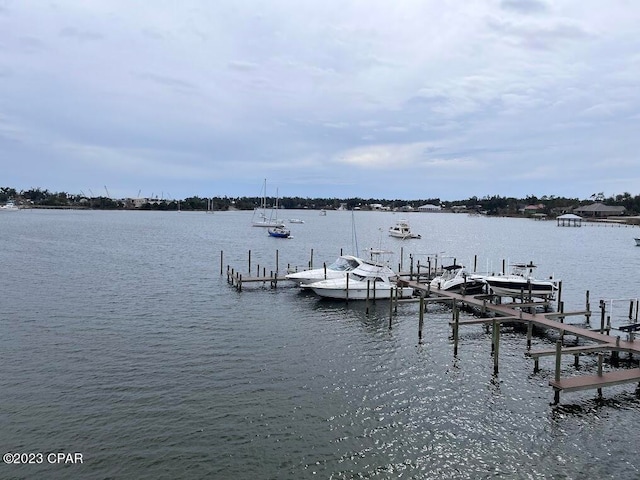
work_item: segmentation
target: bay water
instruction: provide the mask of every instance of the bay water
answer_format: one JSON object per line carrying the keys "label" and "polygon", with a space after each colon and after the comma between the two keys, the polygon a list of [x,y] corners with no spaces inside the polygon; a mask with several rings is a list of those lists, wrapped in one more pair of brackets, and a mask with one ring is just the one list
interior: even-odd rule
{"label": "bay water", "polygon": [[[390,264],[406,269],[437,254],[441,263],[456,261],[479,271],[500,271],[504,263],[533,261],[538,267],[537,276],[561,279],[565,310],[584,310],[588,289],[594,329],[599,325],[599,300],[604,300],[614,325],[626,321],[630,300],[639,297],[640,248],[634,245],[639,228],[613,225],[559,227],[553,222],[440,213],[345,212],[281,211],[280,216],[304,219],[305,224],[290,224],[293,239],[270,238],[264,228],[251,227],[252,212],[169,212],[24,210],[0,216],[0,265],[3,271],[0,310],[0,443],[3,453],[43,453],[43,462],[0,464],[0,478],[167,479],[439,478],[462,479],[493,478],[640,478],[639,437],[640,403],[633,384],[604,389],[602,401],[591,391],[562,394],[560,406],[551,406],[554,358],[541,359],[541,372],[533,373],[533,361],[526,357],[526,334],[504,326],[500,349],[500,373],[494,376],[490,334],[481,325],[462,328],[458,356],[453,357],[449,307],[428,305],[423,342],[418,342],[418,304],[400,304],[389,329],[389,303],[379,300],[367,313],[363,302],[327,302],[282,282],[274,289],[262,284],[246,285],[240,293],[226,282],[227,265],[245,274],[308,266],[319,267],[340,255],[371,247],[394,251]],[[422,238],[404,241],[387,236],[388,228],[403,217]],[[576,372],[572,358],[563,359],[563,375],[595,373],[598,358],[585,355]],[[533,338],[533,349],[553,347],[553,335],[540,333]],[[71,462],[50,453],[81,453],[81,462]],[[573,317],[566,321],[584,324],[584,317]]]}

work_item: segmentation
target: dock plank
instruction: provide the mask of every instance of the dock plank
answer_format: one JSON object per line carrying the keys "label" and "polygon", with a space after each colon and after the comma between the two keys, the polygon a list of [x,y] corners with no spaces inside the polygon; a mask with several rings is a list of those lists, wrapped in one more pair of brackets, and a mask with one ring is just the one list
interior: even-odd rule
{"label": "dock plank", "polygon": [[635,369],[618,370],[605,373],[601,375],[584,375],[571,377],[558,380],[551,380],[549,383],[555,390],[567,392],[599,388],[640,381],[640,368],[633,368]]}

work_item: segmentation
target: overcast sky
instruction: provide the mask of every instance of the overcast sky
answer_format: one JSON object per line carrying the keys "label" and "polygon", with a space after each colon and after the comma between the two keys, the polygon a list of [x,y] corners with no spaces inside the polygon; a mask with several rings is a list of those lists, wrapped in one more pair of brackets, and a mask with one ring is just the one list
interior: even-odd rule
{"label": "overcast sky", "polygon": [[270,194],[281,196],[452,200],[495,195],[520,197],[550,195],[585,198],[595,193],[640,195],[640,2],[633,0],[392,0],[163,0],[143,1],[121,0],[0,0],[0,186],[105,195],[105,186],[113,197],[160,196],[179,199],[191,196],[258,196],[266,177]]}

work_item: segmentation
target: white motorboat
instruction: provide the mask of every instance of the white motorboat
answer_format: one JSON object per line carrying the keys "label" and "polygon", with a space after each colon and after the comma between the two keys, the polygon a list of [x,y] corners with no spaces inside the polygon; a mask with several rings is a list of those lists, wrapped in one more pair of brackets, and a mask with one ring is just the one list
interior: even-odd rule
{"label": "white motorboat", "polygon": [[522,295],[527,296],[543,298],[552,298],[558,288],[556,282],[549,280],[544,280],[536,279],[533,275],[533,270],[537,267],[532,263],[527,264],[512,264],[512,273],[486,276],[485,280],[488,284],[492,292],[497,295],[516,298]]}
{"label": "white motorboat", "polygon": [[387,266],[364,260],[357,268],[347,273],[343,277],[318,281],[308,285],[315,293],[322,297],[337,299],[362,300],[367,299],[388,299],[395,295],[395,289],[397,288],[398,297],[409,297],[413,295],[413,289],[409,287],[398,287],[396,282],[397,274]]}
{"label": "white motorboat", "polygon": [[389,235],[396,238],[407,239],[420,239],[422,235],[413,233],[412,234],[409,224],[407,220],[402,219],[397,221],[395,225],[389,228]]}
{"label": "white motorboat", "polygon": [[19,210],[19,208],[13,201],[9,201],[4,205],[0,206],[0,211],[5,212],[15,212]]}
{"label": "white motorboat", "polygon": [[295,281],[300,287],[307,288],[313,283],[318,281],[344,277],[346,273],[353,270],[362,264],[365,261],[355,256],[347,255],[342,255],[329,265],[325,267],[290,273],[285,276],[286,279]]}
{"label": "white motorboat", "polygon": [[294,218],[293,219],[289,219],[289,222],[295,224],[304,224],[304,221],[300,219]]}
{"label": "white motorboat", "polygon": [[485,289],[486,283],[485,278],[481,275],[468,273],[463,265],[452,264],[454,265],[444,266],[442,275],[436,277],[429,283],[432,290],[442,290],[454,292],[461,292],[465,294],[476,294],[481,293]]}

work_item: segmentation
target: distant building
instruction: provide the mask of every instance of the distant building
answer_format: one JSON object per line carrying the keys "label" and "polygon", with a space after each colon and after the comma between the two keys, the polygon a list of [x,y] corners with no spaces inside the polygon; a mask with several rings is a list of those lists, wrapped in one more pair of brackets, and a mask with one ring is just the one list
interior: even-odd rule
{"label": "distant building", "polygon": [[428,204],[424,204],[426,205],[419,206],[418,209],[419,212],[437,212],[441,211],[441,207],[438,205]]}
{"label": "distant building", "polygon": [[583,219],[579,216],[574,214],[564,214],[556,217],[557,222],[557,226],[568,226],[581,227]]}
{"label": "distant building", "polygon": [[621,206],[611,206],[605,205],[600,202],[595,202],[593,204],[577,208],[573,210],[574,214],[580,215],[588,217],[604,217],[622,215],[625,213],[625,207]]}

